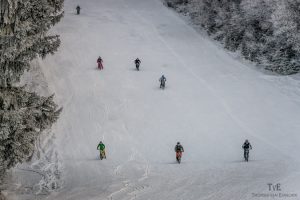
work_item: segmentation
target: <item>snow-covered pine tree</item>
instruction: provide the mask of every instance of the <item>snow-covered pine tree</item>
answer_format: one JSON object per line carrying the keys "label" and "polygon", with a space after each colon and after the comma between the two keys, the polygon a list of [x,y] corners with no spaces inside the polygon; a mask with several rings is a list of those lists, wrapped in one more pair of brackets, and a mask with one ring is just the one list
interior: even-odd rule
{"label": "snow-covered pine tree", "polygon": [[48,35],[47,31],[60,20],[63,15],[63,0],[0,0],[0,182],[6,170],[14,166],[18,163],[29,159],[34,151],[34,144],[36,139],[43,130],[51,126],[57,119],[61,109],[57,109],[57,105],[53,102],[53,96],[47,97],[41,97],[34,93],[28,92],[23,88],[14,86],[20,79],[25,70],[30,68],[30,61],[39,56],[44,57],[48,54],[56,51],[60,43],[58,35]]}
{"label": "snow-covered pine tree", "polygon": [[57,35],[47,35],[47,31],[63,17],[63,0],[0,0],[0,86],[6,87],[6,86],[11,85],[19,80],[24,71],[29,68],[29,62],[39,55],[43,57],[50,53],[54,53],[57,49],[60,43],[60,41]]}
{"label": "snow-covered pine tree", "polygon": [[281,74],[291,74],[296,73],[300,71],[300,24],[299,20],[300,8],[300,4],[299,0],[287,0],[285,1],[277,0],[275,5],[277,6],[272,14],[272,21],[274,28],[273,32],[274,32],[273,36],[269,39],[266,48],[269,52],[267,58],[269,61],[267,68],[270,70],[277,72]]}
{"label": "snow-covered pine tree", "polygon": [[223,42],[225,47],[226,48],[230,50],[235,51],[239,48],[244,36],[245,28],[243,21],[243,19],[240,8],[240,2],[241,1],[237,0],[234,1],[230,0],[223,1],[223,5],[219,8],[218,12],[218,16],[220,16],[217,21],[223,21],[222,23],[222,27],[219,28],[218,35],[213,37]]}
{"label": "snow-covered pine tree", "polygon": [[202,26],[210,36],[224,44],[224,47],[232,51],[239,51],[244,57],[265,67],[268,69],[284,75],[300,72],[300,0],[189,0],[187,4],[177,5],[181,1],[173,0],[165,0],[169,2],[176,2],[175,6],[186,9],[194,23]]}
{"label": "snow-covered pine tree", "polygon": [[[203,0],[200,5],[201,5],[201,12],[200,12],[202,16],[199,18],[201,21],[201,25],[206,28],[206,29],[210,35],[213,34],[215,34],[217,29],[216,27],[220,26],[220,25],[216,19],[218,14],[216,10],[218,8],[215,1],[207,0]],[[208,9],[203,9],[203,8],[207,8]]]}
{"label": "snow-covered pine tree", "polygon": [[57,105],[53,101],[53,96],[47,97],[39,97],[37,94],[29,92],[25,92],[23,88],[6,88],[2,87],[0,90],[0,159],[0,173],[3,174],[7,168],[8,169],[14,166],[18,163],[26,160],[31,157],[35,149],[35,142],[40,133],[47,128],[49,128],[58,118],[61,109],[57,109]]}
{"label": "snow-covered pine tree", "polygon": [[240,23],[244,24],[243,27],[244,32],[243,39],[241,45],[241,52],[244,57],[249,60],[259,63],[264,63],[265,58],[267,53],[268,53],[265,48],[268,38],[272,37],[273,33],[273,26],[271,21],[270,21],[273,8],[270,6],[270,2],[267,0],[244,0],[241,4],[241,11],[242,15]]}
{"label": "snow-covered pine tree", "polygon": [[184,4],[188,3],[188,0],[166,0],[166,3],[168,7],[174,7],[172,8],[176,7],[177,4],[182,4],[186,3]]}

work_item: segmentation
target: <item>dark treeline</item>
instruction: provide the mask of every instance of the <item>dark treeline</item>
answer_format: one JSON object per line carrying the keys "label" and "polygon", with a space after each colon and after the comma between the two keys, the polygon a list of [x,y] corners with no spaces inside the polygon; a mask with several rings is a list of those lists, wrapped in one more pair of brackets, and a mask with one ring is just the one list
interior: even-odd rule
{"label": "dark treeline", "polygon": [[226,49],[240,52],[244,58],[259,64],[267,69],[284,75],[298,73],[300,68],[300,0],[166,0],[168,6],[173,7],[182,12],[186,12],[192,19],[194,23],[203,27],[212,38],[221,42]]}

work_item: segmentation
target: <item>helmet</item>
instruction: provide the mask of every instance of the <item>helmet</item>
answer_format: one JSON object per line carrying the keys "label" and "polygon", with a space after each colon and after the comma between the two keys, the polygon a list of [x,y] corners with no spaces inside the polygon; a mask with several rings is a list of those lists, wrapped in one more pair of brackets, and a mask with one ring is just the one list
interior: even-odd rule
{"label": "helmet", "polygon": [[101,144],[102,144],[102,141],[98,142]]}
{"label": "helmet", "polygon": [[245,143],[248,143],[249,142],[247,138],[245,141]]}
{"label": "helmet", "polygon": [[177,142],[177,145],[181,144],[179,143],[181,142]]}

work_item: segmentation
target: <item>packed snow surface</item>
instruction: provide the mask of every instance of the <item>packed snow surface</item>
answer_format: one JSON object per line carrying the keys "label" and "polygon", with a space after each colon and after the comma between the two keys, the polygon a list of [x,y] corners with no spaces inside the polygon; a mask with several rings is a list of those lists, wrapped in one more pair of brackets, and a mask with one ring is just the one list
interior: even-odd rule
{"label": "packed snow surface", "polygon": [[[229,200],[262,199],[255,194],[275,194],[279,191],[269,191],[268,183],[280,184],[281,193],[298,195],[284,198],[289,199],[300,199],[300,160],[299,156],[300,134],[300,82],[294,77],[279,77],[263,73],[238,61],[205,37],[200,35],[175,13],[167,8],[158,0],[65,0],[65,16],[60,24],[52,31],[61,35],[62,45],[57,53],[40,62],[44,73],[52,91],[56,93],[56,101],[65,108],[53,130],[56,137],[55,142],[62,166],[63,184],[61,189],[43,198],[53,200],[128,200],[132,199],[149,200]],[[174,147],[177,141],[181,142],[185,150],[180,166],[175,161]],[[246,138],[253,146],[248,164],[243,161],[243,151],[241,147]],[[100,161],[96,146],[101,139],[107,147],[107,159]],[[160,89],[158,80],[163,73],[167,79],[165,91]],[[99,55],[103,58],[104,70],[98,70],[96,61]],[[134,61],[138,56],[141,60],[140,72],[135,70]],[[75,6],[81,5],[81,15],[75,15]]]}

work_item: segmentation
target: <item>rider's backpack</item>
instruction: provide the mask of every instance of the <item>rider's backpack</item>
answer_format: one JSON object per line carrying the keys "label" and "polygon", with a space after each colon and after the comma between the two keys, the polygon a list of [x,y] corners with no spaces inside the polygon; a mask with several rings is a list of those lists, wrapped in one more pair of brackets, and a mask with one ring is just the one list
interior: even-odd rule
{"label": "rider's backpack", "polygon": [[250,147],[250,143],[244,143],[243,147],[244,146],[243,148],[245,149],[249,149]]}
{"label": "rider's backpack", "polygon": [[182,146],[180,145],[176,145],[176,151],[181,151],[182,150]]}

